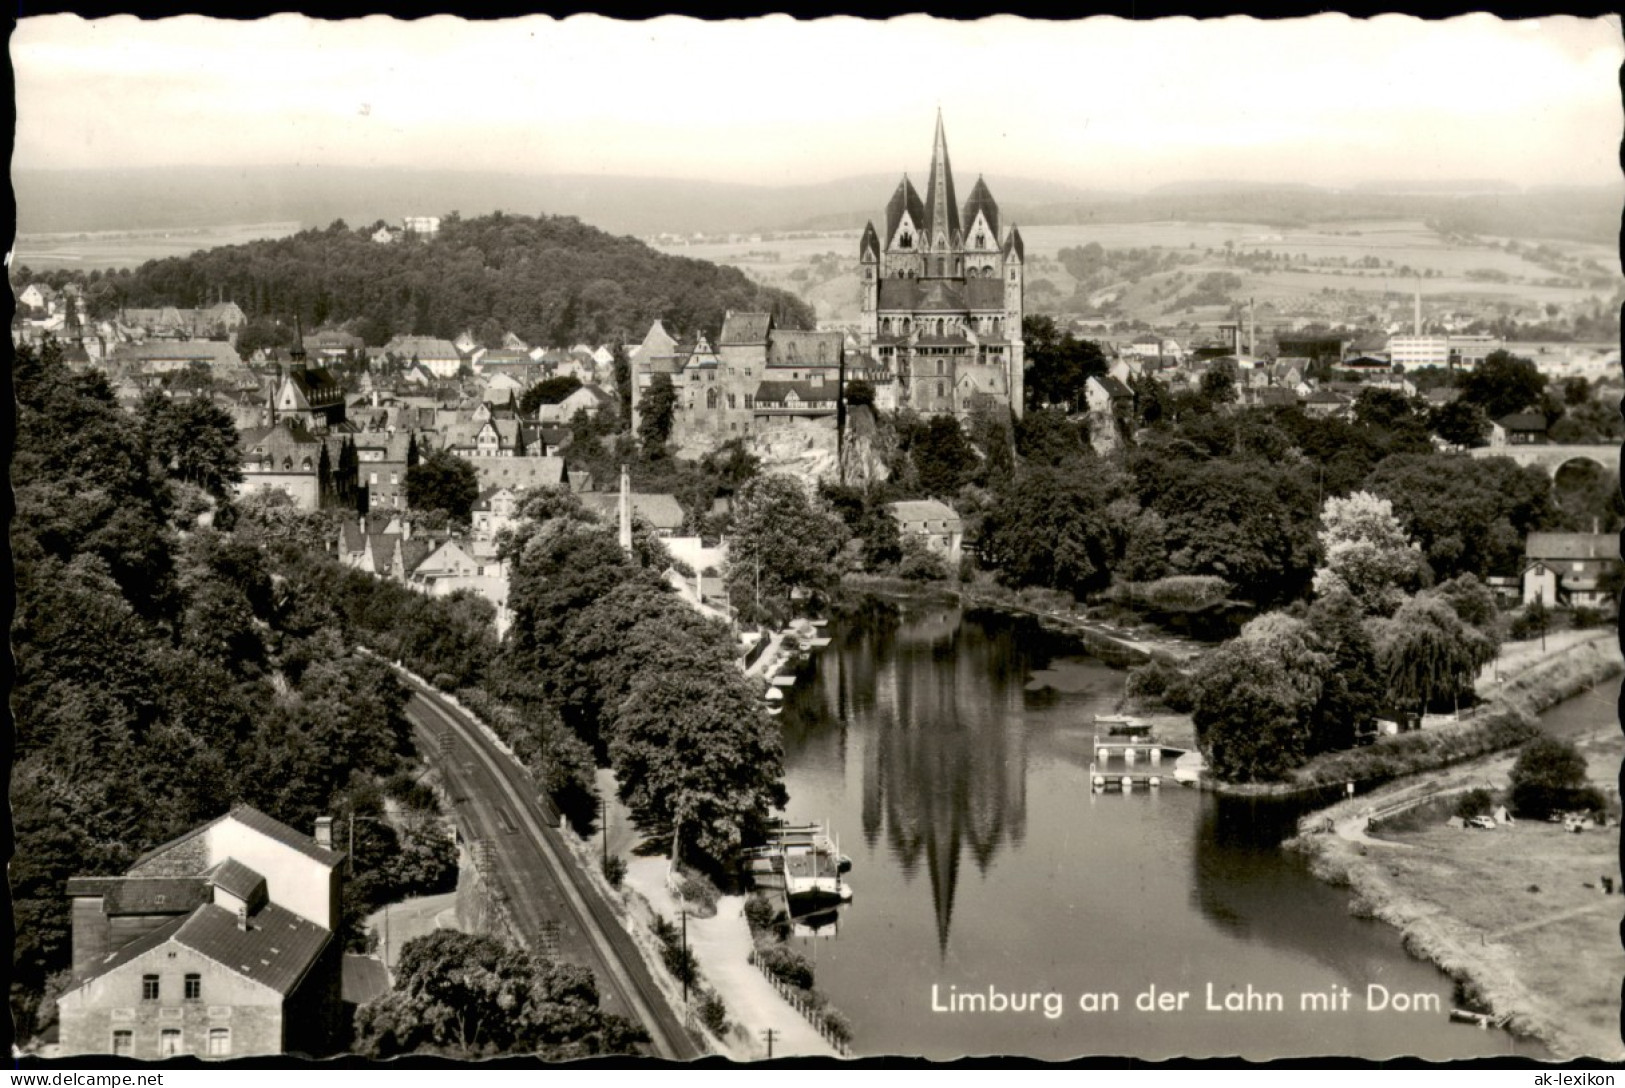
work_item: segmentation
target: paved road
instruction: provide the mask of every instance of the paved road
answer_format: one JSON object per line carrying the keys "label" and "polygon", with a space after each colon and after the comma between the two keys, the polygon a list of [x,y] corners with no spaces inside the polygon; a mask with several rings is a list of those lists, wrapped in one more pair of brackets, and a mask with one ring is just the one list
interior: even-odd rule
{"label": "paved road", "polygon": [[413,694],[406,710],[426,759],[440,771],[454,800],[459,828],[471,843],[487,843],[485,867],[528,944],[538,948],[552,924],[556,924],[561,957],[590,967],[597,977],[604,1007],[641,1023],[650,1034],[654,1053],[665,1059],[689,1060],[701,1054],[660,992],[631,939],[587,879],[575,867],[528,774],[433,690],[402,674]]}

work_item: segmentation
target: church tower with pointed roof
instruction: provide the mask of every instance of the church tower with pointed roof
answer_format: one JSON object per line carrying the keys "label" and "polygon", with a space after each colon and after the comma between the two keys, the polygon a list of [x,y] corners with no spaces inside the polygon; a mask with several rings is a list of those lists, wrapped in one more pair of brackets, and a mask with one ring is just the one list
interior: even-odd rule
{"label": "church tower with pointed roof", "polygon": [[943,120],[939,109],[924,197],[905,174],[886,206],[883,233],[870,221],[858,245],[861,304],[860,342],[870,370],[888,379],[895,389],[894,403],[928,415],[951,414],[962,417],[979,407],[1007,407],[1019,417],[1023,407],[1024,250],[1018,230],[1011,224],[1006,231],[987,181],[980,176],[963,206],[958,203]]}

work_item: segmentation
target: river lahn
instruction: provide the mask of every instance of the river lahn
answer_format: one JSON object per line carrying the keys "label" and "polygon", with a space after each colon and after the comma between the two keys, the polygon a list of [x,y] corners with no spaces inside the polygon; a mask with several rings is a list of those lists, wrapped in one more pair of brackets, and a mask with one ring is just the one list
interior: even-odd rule
{"label": "river lahn", "polygon": [[1126,676],[1027,619],[934,605],[908,605],[899,613],[884,605],[830,625],[831,644],[805,664],[781,714],[792,819],[826,821],[852,862],[853,901],[791,939],[815,964],[817,985],[854,1024],[857,1053],[951,1058],[976,1055],[1279,1058],[1328,1055],[1381,1059],[1404,1055],[1434,1060],[1542,1052],[1506,1034],[1448,1023],[1454,984],[1437,969],[1404,953],[1394,929],[1349,915],[1347,893],[1321,883],[1277,845],[1295,814],[1279,803],[1231,803],[1188,787],[1094,793],[1089,775],[1095,714],[1114,711]]}

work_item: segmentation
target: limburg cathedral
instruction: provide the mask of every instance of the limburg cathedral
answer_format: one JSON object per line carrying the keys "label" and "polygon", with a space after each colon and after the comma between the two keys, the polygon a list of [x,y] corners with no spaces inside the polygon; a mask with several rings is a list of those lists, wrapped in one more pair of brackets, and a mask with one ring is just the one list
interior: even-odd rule
{"label": "limburg cathedral", "polygon": [[977,405],[1007,405],[1019,417],[1024,402],[1022,322],[1023,318],[1024,248],[1019,230],[1012,225],[1002,237],[998,205],[980,176],[962,208],[958,203],[940,110],[924,200],[905,174],[887,205],[883,235],[869,222],[860,241],[860,279],[862,294],[861,346],[881,371],[895,376],[899,403],[923,414],[964,414]]}

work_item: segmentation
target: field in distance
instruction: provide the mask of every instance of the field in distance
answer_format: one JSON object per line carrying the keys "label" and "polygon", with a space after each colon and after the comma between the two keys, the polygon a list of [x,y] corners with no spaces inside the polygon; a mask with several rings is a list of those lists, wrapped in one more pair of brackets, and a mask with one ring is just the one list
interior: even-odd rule
{"label": "field in distance", "polygon": [[259,240],[287,237],[303,228],[297,220],[187,228],[61,233],[19,233],[16,238],[14,264],[40,271],[60,269],[81,270],[137,267],[148,260],[176,256],[186,256],[198,251]]}
{"label": "field in distance", "polygon": [[[1519,242],[1517,252],[1507,250],[1506,239],[1449,237],[1416,220],[1372,220],[1284,228],[1245,223],[1160,221],[1156,222],[1021,226],[1027,253],[1027,304],[1032,313],[1077,313],[1079,282],[1056,257],[1061,249],[1097,243],[1108,251],[1159,247],[1180,256],[1177,268],[1087,287],[1089,307],[1111,306],[1114,319],[1170,325],[1183,321],[1210,322],[1224,318],[1228,304],[1177,305],[1211,272],[1236,276],[1224,291],[1230,301],[1270,304],[1279,315],[1300,314],[1316,320],[1341,320],[1343,309],[1369,310],[1384,294],[1405,299],[1419,289],[1426,304],[1486,313],[1581,306],[1613,299],[1625,288],[1617,252],[1608,244],[1567,241]],[[857,231],[746,240],[660,244],[661,250],[738,267],[760,283],[793,291],[816,308],[821,321],[842,325],[858,321]],[[1272,264],[1253,260],[1267,253],[1281,257]]]}

